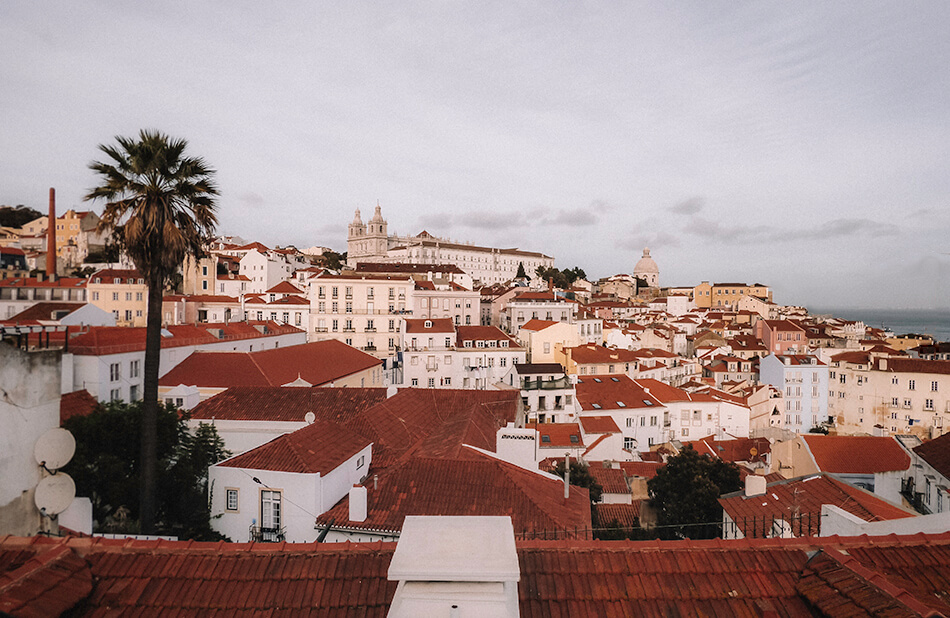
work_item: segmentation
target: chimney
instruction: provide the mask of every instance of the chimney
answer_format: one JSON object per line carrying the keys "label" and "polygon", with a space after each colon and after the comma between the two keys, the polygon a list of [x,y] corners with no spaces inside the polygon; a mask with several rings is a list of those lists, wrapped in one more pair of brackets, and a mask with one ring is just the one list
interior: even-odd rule
{"label": "chimney", "polygon": [[354,522],[362,522],[366,520],[367,516],[367,490],[365,486],[354,485],[349,492],[349,521]]}
{"label": "chimney", "polygon": [[754,474],[750,474],[746,477],[745,484],[745,496],[750,497],[762,495],[766,494],[766,488],[767,484],[766,477]]}
{"label": "chimney", "polygon": [[564,497],[565,501],[569,499],[570,495],[570,459],[568,454],[566,454],[565,457],[564,485]]}
{"label": "chimney", "polygon": [[51,277],[55,275],[56,271],[56,220],[55,197],[55,188],[49,188],[49,207],[47,237],[47,250],[46,273]]}

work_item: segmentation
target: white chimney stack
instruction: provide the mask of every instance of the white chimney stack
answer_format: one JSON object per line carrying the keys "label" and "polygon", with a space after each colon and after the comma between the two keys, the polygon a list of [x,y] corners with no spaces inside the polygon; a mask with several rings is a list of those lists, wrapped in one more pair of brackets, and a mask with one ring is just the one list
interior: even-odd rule
{"label": "white chimney stack", "polygon": [[750,497],[762,495],[766,493],[767,482],[764,476],[754,474],[750,474],[746,477],[745,484],[745,496]]}
{"label": "white chimney stack", "polygon": [[362,522],[366,520],[367,516],[367,490],[365,486],[354,485],[349,492],[349,520],[352,522]]}

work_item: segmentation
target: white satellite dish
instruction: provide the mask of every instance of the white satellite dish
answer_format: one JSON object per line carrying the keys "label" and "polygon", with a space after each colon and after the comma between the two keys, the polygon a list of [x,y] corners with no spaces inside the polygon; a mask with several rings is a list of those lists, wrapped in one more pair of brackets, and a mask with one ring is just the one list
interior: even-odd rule
{"label": "white satellite dish", "polygon": [[305,420],[307,424],[311,424],[314,423],[315,419],[315,414],[312,412],[307,412],[305,415]]}
{"label": "white satellite dish", "polygon": [[67,509],[75,498],[76,487],[72,478],[67,473],[59,473],[54,475],[46,477],[40,481],[35,490],[34,500],[37,508],[47,515],[56,515]]}
{"label": "white satellite dish", "polygon": [[34,447],[34,457],[37,463],[50,471],[56,470],[67,464],[75,454],[76,444],[74,437],[68,430],[61,428],[51,428],[38,438]]}

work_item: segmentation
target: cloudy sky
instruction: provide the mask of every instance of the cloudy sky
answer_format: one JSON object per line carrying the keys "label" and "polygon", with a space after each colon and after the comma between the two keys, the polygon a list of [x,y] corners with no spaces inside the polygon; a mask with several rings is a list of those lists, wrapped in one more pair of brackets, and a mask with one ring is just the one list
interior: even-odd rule
{"label": "cloudy sky", "polygon": [[457,2],[37,2],[0,2],[0,204],[25,204],[45,210],[48,187],[57,187],[59,209],[82,205],[82,196],[96,181],[86,165],[98,157],[96,145],[152,127],[184,139],[219,172],[221,231],[270,244],[325,245],[345,251],[345,229],[358,206],[366,216],[380,202],[392,232],[434,234],[481,244],[537,250],[556,257],[558,267],[582,266],[592,278],[631,271],[646,244],[659,264],[663,285],[693,285],[701,280],[762,282],[773,286],[777,302],[837,307],[948,307],[950,294],[950,2],[565,3]]}

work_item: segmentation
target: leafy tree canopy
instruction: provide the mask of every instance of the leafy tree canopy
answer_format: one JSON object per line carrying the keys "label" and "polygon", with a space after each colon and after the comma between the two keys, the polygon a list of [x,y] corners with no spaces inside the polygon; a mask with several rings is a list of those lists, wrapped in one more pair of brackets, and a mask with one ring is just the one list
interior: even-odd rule
{"label": "leafy tree canopy", "polygon": [[[112,402],[100,406],[88,416],[69,418],[63,426],[72,432],[77,442],[76,454],[65,470],[76,482],[77,494],[91,498],[96,531],[134,532],[138,530],[140,465],[141,452],[137,438],[142,421],[142,402]],[[210,528],[207,467],[231,455],[213,426],[201,424],[193,434],[187,431],[187,415],[163,404],[158,409],[157,425],[158,449],[158,533],[178,536],[183,539],[218,540],[222,537]]]}
{"label": "leafy tree canopy", "polygon": [[586,279],[586,274],[583,269],[576,267],[569,269],[559,270],[556,268],[546,268],[540,266],[535,270],[538,277],[545,280],[552,279],[555,287],[565,289],[571,287],[575,281],[582,279]]}
{"label": "leafy tree canopy", "polygon": [[[600,502],[602,498],[602,487],[590,472],[589,466],[585,463],[572,459],[570,463],[570,484],[589,489],[591,503],[596,503]],[[554,467],[554,473],[563,478],[565,468],[564,461],[559,459]]]}
{"label": "leafy tree canopy", "polygon": [[742,486],[738,467],[734,464],[697,453],[691,445],[687,445],[679,454],[668,459],[665,466],[658,470],[656,476],[648,481],[648,488],[651,499],[651,506],[657,511],[657,523],[661,526],[673,526],[665,529],[667,538],[715,538],[721,534],[722,509],[718,502],[720,495],[739,490]]}
{"label": "leafy tree canopy", "polygon": [[3,205],[0,208],[0,226],[7,227],[19,228],[28,223],[43,216],[42,213],[30,207],[22,205],[13,206]]}
{"label": "leafy tree canopy", "polygon": [[333,270],[341,270],[345,264],[346,260],[346,253],[340,253],[332,251],[326,251],[320,256],[322,265],[326,268]]}

